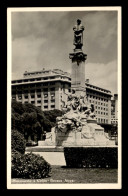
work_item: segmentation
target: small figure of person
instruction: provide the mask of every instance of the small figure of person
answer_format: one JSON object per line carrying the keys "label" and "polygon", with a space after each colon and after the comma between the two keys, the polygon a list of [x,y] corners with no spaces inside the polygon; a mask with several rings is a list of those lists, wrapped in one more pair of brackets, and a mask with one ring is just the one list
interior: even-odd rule
{"label": "small figure of person", "polygon": [[84,27],[81,23],[81,21],[79,18],[77,21],[77,26],[76,24],[73,28],[74,32],[74,45],[83,45],[83,35]]}

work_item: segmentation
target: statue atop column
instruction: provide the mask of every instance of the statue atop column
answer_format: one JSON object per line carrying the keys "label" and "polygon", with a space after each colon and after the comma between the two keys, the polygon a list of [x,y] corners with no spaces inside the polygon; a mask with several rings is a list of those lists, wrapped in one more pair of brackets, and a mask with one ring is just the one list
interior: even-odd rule
{"label": "statue atop column", "polygon": [[84,27],[81,23],[81,20],[79,19],[78,18],[77,23],[73,28],[74,32],[74,43],[73,44],[77,47],[74,49],[82,49],[83,43],[83,35]]}

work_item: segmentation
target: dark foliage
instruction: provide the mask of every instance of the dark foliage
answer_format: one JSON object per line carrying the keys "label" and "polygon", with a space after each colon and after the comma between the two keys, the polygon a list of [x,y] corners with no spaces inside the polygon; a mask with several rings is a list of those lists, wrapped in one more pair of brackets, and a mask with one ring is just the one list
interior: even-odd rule
{"label": "dark foliage", "polygon": [[20,103],[13,100],[12,103],[12,129],[16,129],[22,133],[28,132],[28,135],[37,134],[41,134],[42,130],[42,126],[44,130],[48,132],[52,130],[50,129],[55,126],[57,116],[61,116],[63,113],[63,112],[59,110],[43,111],[39,108],[29,103],[25,104]]}
{"label": "dark foliage", "polygon": [[17,152],[12,154],[12,178],[16,178],[33,179],[39,179],[43,178],[48,177],[51,171],[51,167],[50,164],[45,161],[44,158],[39,155],[37,155],[30,153],[22,155],[21,154]]}
{"label": "dark foliage", "polygon": [[11,133],[11,146],[12,152],[18,151],[19,152],[22,154],[24,154],[26,145],[26,142],[23,135],[19,132],[16,130],[12,130]]}
{"label": "dark foliage", "polygon": [[75,167],[77,168],[88,167],[86,168],[90,167],[99,168],[97,167],[106,168],[106,167],[113,168],[117,168],[118,162],[117,153],[118,155],[117,148],[118,147],[85,147],[87,148],[81,147],[65,147],[64,149],[64,153],[67,166],[70,167]]}

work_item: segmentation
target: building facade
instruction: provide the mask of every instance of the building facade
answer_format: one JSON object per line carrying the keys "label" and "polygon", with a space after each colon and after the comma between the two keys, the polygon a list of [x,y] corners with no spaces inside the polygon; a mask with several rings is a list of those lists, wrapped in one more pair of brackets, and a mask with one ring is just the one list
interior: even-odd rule
{"label": "building facade", "polygon": [[111,101],[111,124],[116,124],[114,125],[118,124],[118,94],[114,94],[114,96],[112,100]]}
{"label": "building facade", "polygon": [[[63,71],[58,69],[48,70],[43,69],[42,71],[32,72],[25,72],[22,79],[14,80],[12,80],[12,99],[14,99],[19,102],[26,103],[30,103],[40,108],[44,111],[48,110],[57,109],[61,110],[63,105],[63,99],[64,95],[69,93],[70,92],[71,86],[71,77],[69,73]],[[111,96],[112,96],[110,91],[90,84],[88,79],[85,83],[86,85],[86,92],[89,103],[93,103],[95,107],[95,111],[97,120],[98,123],[109,124],[111,123]]]}

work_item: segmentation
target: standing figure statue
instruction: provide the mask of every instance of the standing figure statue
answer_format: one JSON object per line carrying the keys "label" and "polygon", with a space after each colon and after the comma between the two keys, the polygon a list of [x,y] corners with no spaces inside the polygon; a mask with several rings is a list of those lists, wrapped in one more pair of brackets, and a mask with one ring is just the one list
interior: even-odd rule
{"label": "standing figure statue", "polygon": [[76,46],[76,50],[78,47],[78,49],[82,49],[81,48],[83,44],[83,35],[84,27],[81,23],[81,21],[79,18],[77,21],[77,26],[76,24],[73,28],[74,32],[74,43],[72,43]]}

